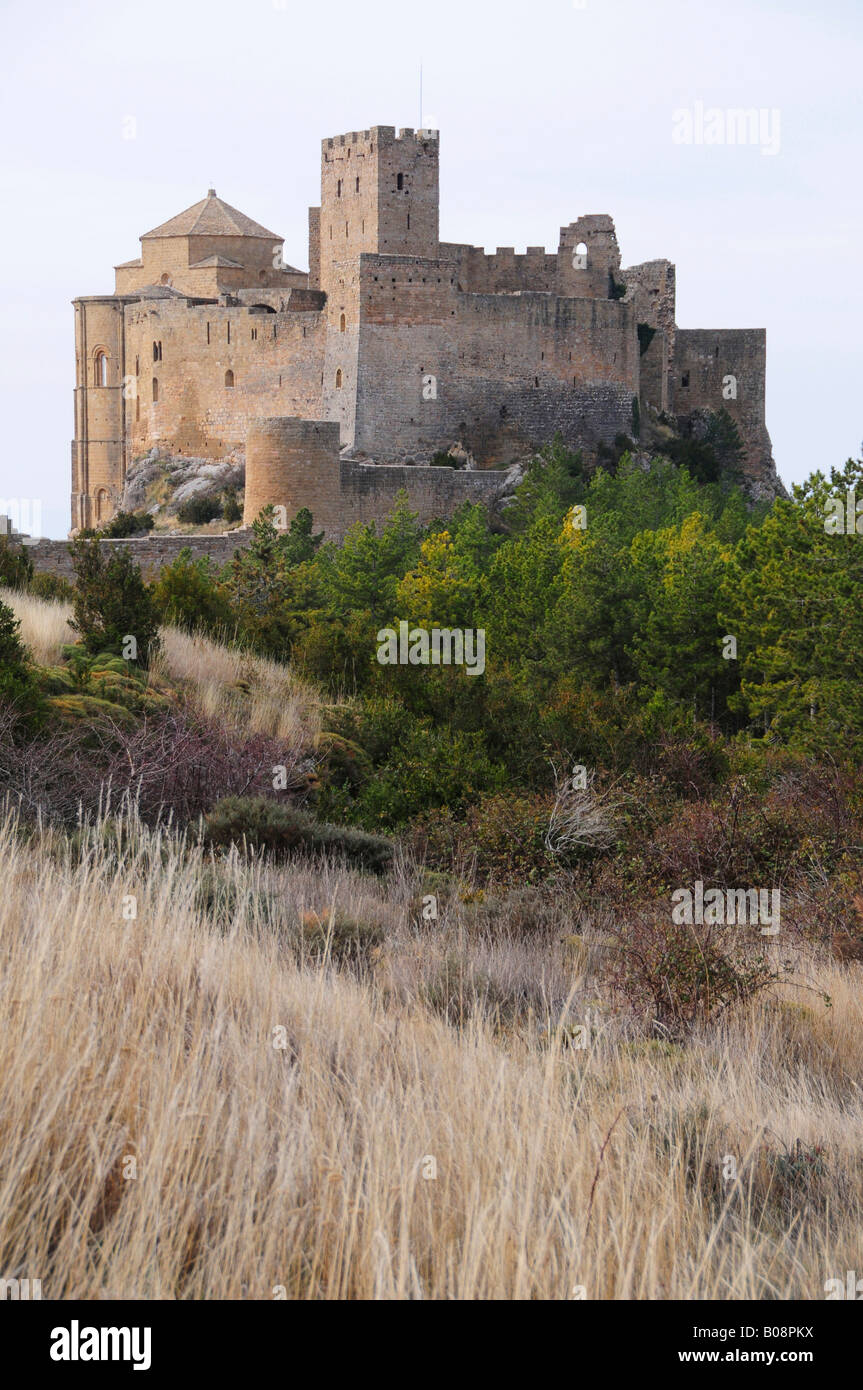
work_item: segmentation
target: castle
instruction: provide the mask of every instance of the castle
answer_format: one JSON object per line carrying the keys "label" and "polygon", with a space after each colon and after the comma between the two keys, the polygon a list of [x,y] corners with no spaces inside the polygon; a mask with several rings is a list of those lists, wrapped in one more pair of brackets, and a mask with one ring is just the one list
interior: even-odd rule
{"label": "castle", "polygon": [[[130,461],[153,450],[218,460],[246,453],[246,524],[266,502],[312,507],[316,523],[335,536],[355,517],[378,515],[403,484],[430,515],[492,490],[487,470],[519,458],[560,431],[567,444],[591,452],[620,433],[634,436],[648,409],[684,423],[700,411],[727,410],[740,431],[750,492],[771,497],[780,489],[764,419],[766,335],[762,329],[688,330],[675,326],[675,266],[662,259],[623,269],[613,221],[605,214],[584,216],[561,229],[558,250],[498,248],[492,256],[479,247],[439,240],[439,132],[379,126],[322,141],[320,206],[309,209],[309,271],[298,270],[282,261],[283,240],[209,191],[204,199],[141,237],[141,257],[116,266],[115,293],[75,299],[76,388],[72,472],[72,528],[99,525],[117,510]],[[432,458],[458,441],[479,465],[474,473],[428,467]]]}

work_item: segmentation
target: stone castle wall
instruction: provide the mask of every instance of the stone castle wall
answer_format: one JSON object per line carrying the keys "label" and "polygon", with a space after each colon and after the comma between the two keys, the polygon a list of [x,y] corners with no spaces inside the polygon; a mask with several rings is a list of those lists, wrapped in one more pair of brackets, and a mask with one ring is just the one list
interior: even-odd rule
{"label": "stone castle wall", "polygon": [[632,429],[632,400],[639,392],[639,356],[634,308],[610,299],[573,299],[528,292],[510,295],[460,293],[456,287],[457,269],[452,262],[364,256],[361,263],[361,338],[354,447],[388,463],[410,456],[426,459],[445,442],[460,440],[483,465],[504,463],[551,439],[559,431],[570,446],[590,448]]}
{"label": "stone castle wall", "polygon": [[339,459],[339,427],[336,423],[284,418],[258,420],[250,429],[247,452],[244,524],[248,528],[265,506],[283,507],[288,521],[304,506],[312,512],[316,530],[323,530],[327,539],[341,539],[353,523],[383,522],[393,509],[400,491],[406,491],[409,505],[423,523],[448,516],[466,501],[491,506],[504,490],[505,475],[493,470],[456,470],[445,467],[368,464],[355,459]]}
{"label": "stone castle wall", "polygon": [[[210,557],[219,567],[228,562],[237,550],[248,544],[248,532],[239,530],[225,535],[153,536],[105,540],[98,542],[107,550],[124,549],[130,551],[135,562],[140,566],[145,579],[152,580],[161,568],[173,562],[184,548],[190,548],[195,558]],[[36,571],[49,573],[74,581],[74,574],[68,541],[41,540],[28,546],[27,550]]]}
{"label": "stone castle wall", "polygon": [[[155,446],[168,448],[172,454],[219,459],[244,446],[250,422],[265,413],[316,415],[319,407],[323,366],[322,312],[313,308],[272,312],[252,306],[188,305],[182,300],[139,301],[125,307],[128,371],[136,380],[136,399],[126,403],[129,459],[141,456]],[[161,358],[153,360],[154,343],[160,346]],[[233,385],[226,384],[226,373],[231,372]]]}

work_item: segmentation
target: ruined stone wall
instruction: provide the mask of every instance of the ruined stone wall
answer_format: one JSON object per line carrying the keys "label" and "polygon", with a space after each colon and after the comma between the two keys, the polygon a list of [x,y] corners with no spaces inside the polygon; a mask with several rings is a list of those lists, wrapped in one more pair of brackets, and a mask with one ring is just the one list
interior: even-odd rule
{"label": "ruined stone wall", "polygon": [[[271,313],[246,307],[213,304],[189,305],[182,301],[138,301],[125,308],[128,372],[137,378],[137,399],[127,402],[128,458],[139,457],[157,445],[175,454],[218,459],[244,446],[250,422],[265,414],[285,413],[316,417],[320,412],[324,336],[322,310]],[[161,344],[161,360],[153,361],[153,342]],[[158,401],[153,399],[153,380],[158,381]],[[226,385],[226,372],[233,372],[233,386]]]}
{"label": "ruined stone wall", "polygon": [[738,426],[746,449],[744,466],[755,496],[775,496],[781,487],[776,477],[771,444],[765,421],[766,332],[762,329],[708,330],[685,330],[677,329],[670,396],[671,408],[682,422],[695,410],[719,411],[724,408]]}
{"label": "ruined stone wall", "polygon": [[517,255],[512,247],[499,247],[493,255],[485,253],[484,249],[466,244],[441,243],[440,257],[456,262],[458,288],[467,293],[494,294],[519,293],[552,293],[565,297],[606,299],[610,297],[611,277],[616,277],[620,266],[620,256],[613,220],[606,214],[586,215],[561,228],[558,250],[552,253],[541,247],[526,247],[526,253]]}
{"label": "ruined stone wall", "polygon": [[674,265],[666,260],[656,260],[624,269],[621,273],[627,287],[624,302],[633,304],[638,323],[647,325],[655,330],[653,338],[641,357],[641,402],[663,412],[669,408],[669,376],[674,355],[676,300],[676,274]]}
{"label": "ruined stone wall", "polygon": [[[561,228],[557,260],[557,291],[559,295],[581,298],[588,297],[603,299],[611,297],[612,282],[618,281],[621,258],[613,220],[609,214],[589,214]],[[583,253],[578,254],[580,246],[584,248]]]}

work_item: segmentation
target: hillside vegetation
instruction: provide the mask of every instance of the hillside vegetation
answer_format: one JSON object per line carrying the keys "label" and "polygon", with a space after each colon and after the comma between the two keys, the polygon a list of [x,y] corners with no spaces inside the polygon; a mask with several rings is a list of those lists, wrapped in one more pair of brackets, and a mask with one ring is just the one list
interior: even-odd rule
{"label": "hillside vegetation", "polygon": [[[0,1265],[9,1277],[42,1277],[46,1297],[273,1298],[815,1298],[857,1264],[862,1199],[863,725],[858,663],[863,637],[859,538],[827,528],[828,501],[860,483],[863,465],[852,461],[768,506],[683,461],[636,461],[622,448],[594,472],[554,443],[534,459],[511,507],[491,522],[478,507],[422,527],[403,499],[383,526],[355,526],[341,545],[324,543],[307,511],[280,532],[268,511],[224,570],[186,552],[147,586],[130,556],[76,541],[74,588],[31,573],[27,556],[0,543],[0,1145]],[[381,663],[382,633],[400,626],[484,634],[483,666]]]}

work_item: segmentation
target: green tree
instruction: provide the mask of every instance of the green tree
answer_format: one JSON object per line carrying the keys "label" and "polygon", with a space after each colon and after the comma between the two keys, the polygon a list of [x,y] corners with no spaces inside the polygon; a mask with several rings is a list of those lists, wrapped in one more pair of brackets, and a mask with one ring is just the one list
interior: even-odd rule
{"label": "green tree", "polygon": [[20,638],[20,624],[13,611],[0,601],[0,703],[12,705],[21,724],[29,723],[38,712],[40,703],[34,683],[32,667],[28,652]]}
{"label": "green tree", "polygon": [[27,550],[23,545],[10,545],[8,537],[3,534],[0,538],[0,585],[13,589],[26,589],[33,577],[33,565]]}
{"label": "green tree", "polygon": [[726,700],[736,687],[737,664],[722,657],[722,629],[717,613],[717,598],[728,561],[728,551],[708,529],[704,518],[695,512],[678,527],[640,534],[632,541],[631,552],[635,572],[641,576],[640,601],[629,650],[638,682],[648,692],[658,691],[692,711],[694,717],[713,719],[726,715]]}
{"label": "green tree", "polygon": [[322,566],[322,578],[328,598],[336,611],[344,615],[355,610],[368,612],[379,627],[393,617],[396,606],[396,589],[399,581],[420,558],[422,531],[415,513],[410,510],[406,492],[401,492],[379,535],[375,524],[355,524],[349,531],[342,545],[328,556]]}
{"label": "green tree", "polygon": [[[71,626],[80,633],[84,647],[90,653],[111,652],[144,667],[148,666],[158,647],[158,617],[152,594],[126,547],[112,548],[107,557],[98,539],[79,539],[69,546],[76,577],[76,589]],[[135,655],[131,655],[130,637],[135,639]]]}
{"label": "green tree", "polygon": [[859,680],[860,654],[863,649],[863,544],[857,532],[833,534],[828,527],[830,498],[842,499],[843,508],[849,489],[863,493],[863,462],[849,460],[843,469],[832,469],[829,480],[819,471],[793,489],[792,498],[779,500],[761,526],[751,526],[734,550],[721,592],[720,609],[727,632],[736,636],[742,683],[736,706],[758,731],[816,750],[860,750],[863,745],[863,688]]}
{"label": "green tree", "polygon": [[185,546],[172,563],[162,568],[153,587],[153,599],[160,622],[189,631],[201,630],[212,634],[228,632],[236,625],[228,594],[209,555],[194,559],[191,548]]}

